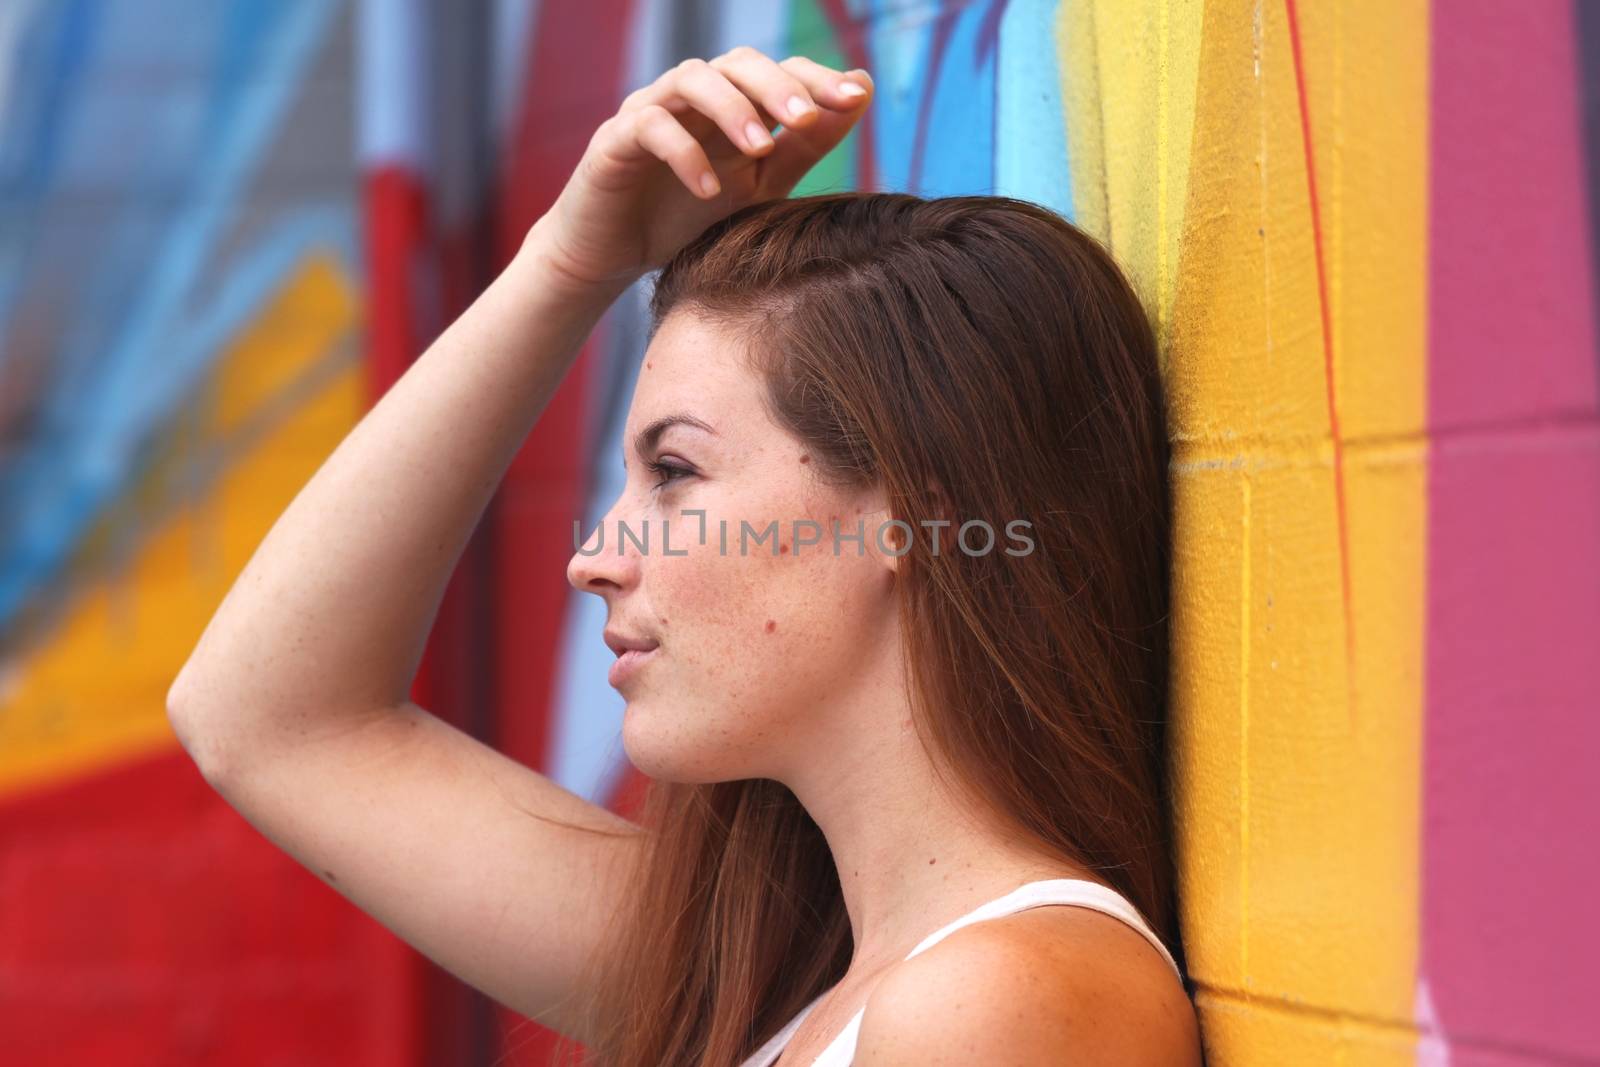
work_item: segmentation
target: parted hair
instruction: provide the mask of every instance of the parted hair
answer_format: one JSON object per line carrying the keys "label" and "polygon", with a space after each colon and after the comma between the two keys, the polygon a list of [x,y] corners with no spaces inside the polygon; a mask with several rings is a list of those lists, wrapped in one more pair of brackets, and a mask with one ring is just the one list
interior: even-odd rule
{"label": "parted hair", "polygon": [[[914,725],[937,771],[998,833],[1045,858],[1081,865],[1128,898],[1179,960],[1164,737],[1167,699],[1169,582],[1169,443],[1156,339],[1144,305],[1106,248],[1057,213],[1028,201],[990,194],[933,198],[890,192],[843,192],[754,203],[711,226],[659,270],[650,299],[650,335],[677,309],[690,309],[729,332],[763,383],[768,414],[811,452],[817,474],[840,486],[882,486],[894,516],[923,531],[922,520],[982,517],[997,531],[1013,518],[1027,520],[1031,551],[968,553],[913,536],[896,576]],[[854,946],[836,871],[825,838],[791,791],[776,780],[755,779],[706,784],[649,781],[636,822],[648,837],[646,862],[587,984],[591,1024],[583,1062],[604,1067],[735,1066],[846,972]]]}

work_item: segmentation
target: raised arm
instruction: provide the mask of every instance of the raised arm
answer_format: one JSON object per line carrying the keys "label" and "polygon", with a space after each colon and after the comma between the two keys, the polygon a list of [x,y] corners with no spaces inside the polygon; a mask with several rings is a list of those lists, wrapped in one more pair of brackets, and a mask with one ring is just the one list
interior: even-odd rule
{"label": "raised arm", "polygon": [[[499,481],[600,315],[621,292],[712,223],[746,203],[782,195],[849,130],[871,92],[865,74],[845,76],[798,57],[779,64],[748,48],[712,60],[686,62],[632,95],[597,131],[554,207],[532,227],[514,261],[367,413],[279,517],[224,599],[168,692],[168,713],[179,739],[210,783],[262,833],[419,950],[502,1003],[582,1040],[586,1024],[576,983],[631,884],[645,842],[636,827],[466,735],[405,699],[450,573]],[[788,125],[776,139],[750,140],[748,123],[776,126],[775,114]],[[716,171],[717,192],[699,186],[705,169]],[[786,108],[791,96],[808,105],[797,117]],[[865,91],[841,91],[847,79]]]}
{"label": "raised arm", "polygon": [[374,406],[281,515],[224,600],[168,694],[169,717],[178,736],[212,786],[264,835],[420,951],[503,1003],[565,1033],[585,1033],[573,986],[624,893],[641,841],[631,825],[405,700],[451,569],[511,458],[616,290],[574,286],[551,273],[532,234],[521,255]]}

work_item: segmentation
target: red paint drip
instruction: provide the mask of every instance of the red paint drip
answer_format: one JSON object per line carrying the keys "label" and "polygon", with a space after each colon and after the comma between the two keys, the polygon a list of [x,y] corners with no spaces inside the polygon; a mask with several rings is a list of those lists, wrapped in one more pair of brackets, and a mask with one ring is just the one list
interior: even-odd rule
{"label": "red paint drip", "polygon": [[[865,35],[861,34],[859,20],[845,0],[820,0],[819,7],[832,32],[832,39],[838,45],[852,69],[857,68],[867,69],[870,58]],[[875,190],[879,184],[874,162],[877,156],[875,145],[876,109],[869,107],[853,129],[852,134],[858,138],[855,154],[855,188],[864,191]]]}
{"label": "red paint drip", "polygon": [[1356,713],[1355,662],[1355,636],[1349,555],[1347,511],[1343,472],[1343,446],[1339,426],[1334,377],[1332,330],[1316,181],[1313,145],[1295,0],[1285,0],[1298,98],[1300,121],[1305,152],[1324,356],[1326,391],[1331,436],[1333,441],[1336,506],[1340,554],[1341,586],[1344,612],[1348,710],[1347,725],[1353,731]]}

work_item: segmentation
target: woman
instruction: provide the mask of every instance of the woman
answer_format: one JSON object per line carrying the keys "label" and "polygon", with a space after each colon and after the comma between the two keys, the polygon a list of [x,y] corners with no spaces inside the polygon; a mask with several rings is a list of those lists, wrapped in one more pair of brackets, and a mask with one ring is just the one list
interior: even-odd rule
{"label": "woman", "polygon": [[[788,199],[796,182],[849,132],[872,96],[869,76],[738,48],[709,62],[689,60],[634,94],[596,132],[570,181],[511,264],[361,421],[279,519],[217,612],[169,694],[169,717],[208,780],[266,835],[443,967],[614,1064],[1198,1064],[1198,1027],[1177,965],[1160,747],[1166,661],[1167,447],[1154,341],[1139,303],[1104,250],[1045,209],[1005,198],[852,194]],[[406,701],[446,581],[494,487],[601,312],[631,283],[658,267],[651,331],[626,426],[626,489],[568,566],[570,582],[605,599],[627,754],[654,782],[639,826],[591,805]]]}

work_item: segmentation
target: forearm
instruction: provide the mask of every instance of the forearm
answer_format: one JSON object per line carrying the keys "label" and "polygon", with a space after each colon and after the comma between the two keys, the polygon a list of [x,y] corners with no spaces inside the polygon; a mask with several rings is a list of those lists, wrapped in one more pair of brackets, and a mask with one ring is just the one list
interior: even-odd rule
{"label": "forearm", "polygon": [[281,514],[220,605],[168,694],[169,711],[181,734],[225,731],[233,741],[271,734],[302,735],[327,728],[340,715],[360,715],[404,701],[450,574],[506,469],[600,316],[619,292],[573,288],[549,268],[531,237],[517,258],[376,403]]}

